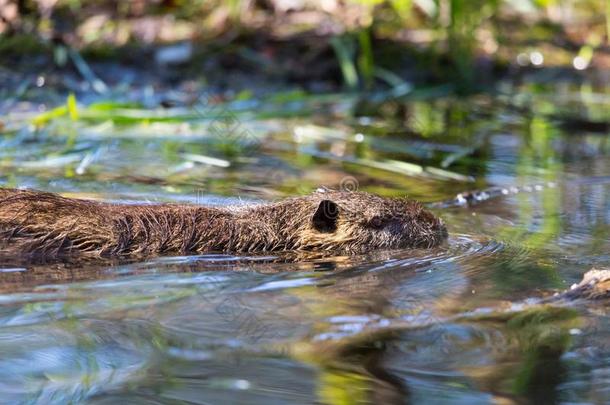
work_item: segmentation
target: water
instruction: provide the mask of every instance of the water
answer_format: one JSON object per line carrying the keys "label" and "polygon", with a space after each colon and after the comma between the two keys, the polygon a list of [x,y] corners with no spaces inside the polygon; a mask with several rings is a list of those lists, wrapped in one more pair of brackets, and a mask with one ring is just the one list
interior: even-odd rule
{"label": "water", "polygon": [[[505,187],[552,183],[556,186],[493,198],[471,206],[438,209],[451,234],[446,245],[430,250],[374,252],[356,256],[238,256],[217,254],[152,258],[143,262],[109,262],[31,264],[8,260],[0,266],[0,403],[244,403],[519,403],[523,402],[610,403],[610,318],[604,305],[580,303],[561,311],[543,309],[535,316],[496,317],[492,314],[512,302],[546,296],[575,284],[588,269],[610,266],[610,149],[607,134],[569,128],[561,118],[608,119],[598,101],[589,104],[572,91],[553,98],[552,110],[546,94],[524,93],[519,96],[416,102],[373,116],[336,118],[322,112],[306,119],[240,120],[252,133],[256,148],[239,138],[228,145],[206,135],[201,119],[187,123],[118,125],[108,121],[54,123],[40,131],[29,130],[22,117],[7,116],[8,130],[0,139],[0,181],[3,185],[41,188],[73,196],[120,201],[174,201],[223,205],[237,201],[266,200],[310,191],[321,185],[368,190],[386,195],[408,195],[429,203],[451,199],[459,192],[494,186]],[[203,163],[210,156],[230,163]],[[406,167],[396,161],[418,165]]]}

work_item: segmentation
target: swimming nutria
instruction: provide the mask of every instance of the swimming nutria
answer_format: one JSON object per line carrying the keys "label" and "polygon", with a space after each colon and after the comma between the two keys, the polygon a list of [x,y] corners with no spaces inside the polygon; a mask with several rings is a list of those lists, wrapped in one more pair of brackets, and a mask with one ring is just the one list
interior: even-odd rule
{"label": "swimming nutria", "polygon": [[357,252],[381,248],[431,247],[439,244],[447,235],[443,222],[426,210],[419,203],[404,199],[389,199],[362,192],[345,192],[321,190],[307,196],[292,198],[273,203],[221,208],[172,204],[115,204],[67,198],[51,193],[0,188],[0,253],[16,257],[31,256],[53,257],[71,254],[84,254],[90,256],[118,256],[216,251],[231,252],[262,252],[288,250],[330,250]]}

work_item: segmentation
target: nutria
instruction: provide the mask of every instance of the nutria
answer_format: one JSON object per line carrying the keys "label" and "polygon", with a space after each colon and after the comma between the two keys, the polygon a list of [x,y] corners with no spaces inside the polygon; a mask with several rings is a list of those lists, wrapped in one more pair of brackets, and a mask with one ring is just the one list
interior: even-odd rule
{"label": "nutria", "polygon": [[320,190],[308,196],[292,198],[272,203],[219,208],[190,205],[166,204],[116,204],[67,198],[51,193],[0,188],[0,253],[4,256],[53,257],[74,254],[100,257],[219,251],[224,252],[263,252],[289,250],[331,250],[354,252],[385,248],[425,248],[437,245],[448,235],[442,221],[426,210],[417,202],[405,199],[390,199],[362,192],[348,192]]}

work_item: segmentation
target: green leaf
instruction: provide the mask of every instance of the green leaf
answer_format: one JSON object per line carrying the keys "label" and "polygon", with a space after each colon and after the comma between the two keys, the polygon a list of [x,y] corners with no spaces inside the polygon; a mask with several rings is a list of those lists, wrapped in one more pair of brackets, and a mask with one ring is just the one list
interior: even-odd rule
{"label": "green leaf", "polygon": [[77,121],[78,119],[78,110],[76,98],[74,94],[70,93],[67,99],[67,101],[66,105],[69,116],[72,121]]}
{"label": "green leaf", "polygon": [[61,117],[65,116],[68,112],[68,108],[64,105],[65,106],[60,106],[49,111],[40,114],[36,116],[31,120],[33,124],[38,127],[43,126],[52,120]]}
{"label": "green leaf", "polygon": [[333,37],[331,40],[331,44],[335,52],[342,72],[345,83],[350,90],[355,90],[358,86],[358,82],[359,82],[357,70],[353,58],[353,39],[348,37]]}

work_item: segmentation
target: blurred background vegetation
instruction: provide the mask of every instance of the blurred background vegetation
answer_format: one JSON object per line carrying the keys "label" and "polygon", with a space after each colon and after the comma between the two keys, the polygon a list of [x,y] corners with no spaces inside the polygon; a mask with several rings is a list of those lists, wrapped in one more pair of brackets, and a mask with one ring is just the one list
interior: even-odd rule
{"label": "blurred background vegetation", "polygon": [[257,76],[301,84],[308,90],[321,91],[337,89],[363,90],[388,86],[399,95],[415,83],[451,83],[458,92],[473,92],[504,77],[518,77],[519,73],[547,68],[561,73],[606,68],[610,66],[608,34],[610,27],[610,0],[217,0],[136,0],[125,2],[110,0],[0,0],[0,64],[24,69],[47,66],[50,60],[58,68],[74,62],[78,70],[87,76],[80,54],[88,61],[115,60],[150,69],[149,61],[166,73],[168,66],[183,68],[172,70],[174,79],[205,73],[212,81],[215,73],[229,81],[240,81],[225,76],[235,71],[245,73],[250,80]]}

